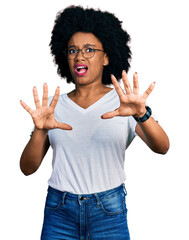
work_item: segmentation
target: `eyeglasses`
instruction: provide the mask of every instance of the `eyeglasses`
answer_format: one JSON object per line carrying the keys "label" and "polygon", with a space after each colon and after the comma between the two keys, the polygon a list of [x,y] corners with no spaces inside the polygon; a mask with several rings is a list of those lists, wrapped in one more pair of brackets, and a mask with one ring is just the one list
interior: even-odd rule
{"label": "eyeglasses", "polygon": [[78,55],[80,50],[82,53],[83,57],[87,58],[88,59],[92,58],[94,55],[96,51],[100,51],[104,52],[104,50],[99,49],[95,49],[91,47],[86,47],[88,46],[84,47],[81,49],[76,48],[74,47],[70,47],[66,49],[63,51],[68,59],[72,60],[76,58]]}

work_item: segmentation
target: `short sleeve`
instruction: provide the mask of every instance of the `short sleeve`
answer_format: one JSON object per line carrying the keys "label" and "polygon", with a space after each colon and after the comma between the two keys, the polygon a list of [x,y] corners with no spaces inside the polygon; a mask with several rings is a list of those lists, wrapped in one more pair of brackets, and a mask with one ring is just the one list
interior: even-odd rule
{"label": "short sleeve", "polygon": [[[137,135],[136,130],[137,121],[131,116],[129,117],[128,118],[128,124],[127,131],[128,131],[126,143],[126,149],[127,149],[133,140]],[[151,116],[157,123],[158,121],[156,115],[152,112],[152,116]]]}
{"label": "short sleeve", "polygon": [[137,123],[135,119],[131,116],[129,117],[128,118],[128,124],[127,131],[128,131],[126,143],[126,150],[128,147],[136,136],[137,136],[136,130],[134,129],[136,129],[136,125]]}

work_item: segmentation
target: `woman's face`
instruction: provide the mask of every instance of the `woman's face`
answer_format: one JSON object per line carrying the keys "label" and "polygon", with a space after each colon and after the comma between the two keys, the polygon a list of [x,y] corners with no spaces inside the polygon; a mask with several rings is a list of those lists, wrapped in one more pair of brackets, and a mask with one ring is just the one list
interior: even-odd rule
{"label": "woman's face", "polygon": [[[94,56],[91,58],[85,58],[82,54],[80,50],[75,58],[76,59],[68,59],[69,68],[72,76],[76,85],[88,85],[94,83],[98,83],[102,84],[102,77],[103,69],[105,65],[108,65],[108,59],[107,54],[102,51],[95,51]],[[72,35],[72,36],[68,42],[68,48],[70,48],[70,50],[74,52],[73,48],[79,49],[83,49],[83,47],[88,47],[86,51],[91,51],[91,49],[97,49],[104,50],[102,44],[96,36],[91,33],[77,32],[76,33]]]}

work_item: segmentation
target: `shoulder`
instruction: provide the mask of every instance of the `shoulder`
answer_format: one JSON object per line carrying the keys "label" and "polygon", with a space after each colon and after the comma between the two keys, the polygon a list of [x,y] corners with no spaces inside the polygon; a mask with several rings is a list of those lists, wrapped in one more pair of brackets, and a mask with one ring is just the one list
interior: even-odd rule
{"label": "shoulder", "polygon": [[[67,97],[67,93],[64,93],[60,95],[58,101],[58,103],[57,104],[61,102],[62,100],[63,102],[63,98],[64,99]],[[49,96],[48,99],[48,105],[50,105],[51,101],[52,101],[54,96]]]}

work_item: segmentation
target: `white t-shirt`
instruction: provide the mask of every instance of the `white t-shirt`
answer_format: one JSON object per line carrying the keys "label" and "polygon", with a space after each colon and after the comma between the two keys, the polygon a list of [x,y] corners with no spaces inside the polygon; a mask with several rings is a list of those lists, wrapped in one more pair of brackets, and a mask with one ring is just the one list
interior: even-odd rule
{"label": "white t-shirt", "polygon": [[[66,123],[72,126],[73,129],[70,131],[57,129],[49,130],[48,134],[50,143],[53,149],[53,167],[52,174],[48,182],[51,187],[61,191],[67,191],[76,194],[89,194],[108,190],[116,187],[122,184],[125,180],[124,164],[125,158],[125,151],[136,135],[135,129],[136,125],[136,122],[132,116],[128,117],[115,117],[111,119],[101,119],[102,115],[107,112],[112,111],[119,107],[120,103],[119,98],[115,89],[113,89],[92,105],[85,109],[75,103],[65,94],[60,96],[55,109],[55,116],[58,121]],[[49,98],[49,102],[53,99],[52,98]]]}

